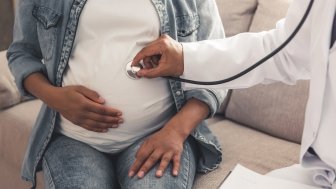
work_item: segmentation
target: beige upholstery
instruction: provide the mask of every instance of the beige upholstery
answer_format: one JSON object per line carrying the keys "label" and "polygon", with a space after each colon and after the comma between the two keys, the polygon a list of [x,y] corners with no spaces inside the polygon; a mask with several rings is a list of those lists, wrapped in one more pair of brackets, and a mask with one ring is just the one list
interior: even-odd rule
{"label": "beige upholstery", "polygon": [[288,6],[288,4],[293,0],[258,0],[258,6],[254,15],[253,18],[249,31],[252,32],[257,32],[274,28],[274,24],[280,19],[284,17],[286,12],[287,12]]}
{"label": "beige upholstery", "polygon": [[226,36],[230,36],[243,32],[247,32],[249,29],[255,10],[257,7],[258,1],[256,0],[217,0],[217,3],[221,17],[225,30]]}
{"label": "beige upholstery", "polygon": [[219,140],[223,150],[223,162],[218,169],[205,175],[198,174],[195,182],[194,189],[217,189],[218,186],[225,177],[229,171],[233,169],[236,164],[239,163],[253,170],[263,174],[277,168],[284,167],[297,163],[298,159],[298,154],[300,149],[300,145],[284,140],[278,139],[258,131],[244,127],[236,123],[227,120],[223,120],[210,125],[211,130],[219,136]]}
{"label": "beige upholstery", "polygon": [[5,53],[6,55],[6,51],[1,51],[0,54],[0,110],[16,104],[20,102],[21,101],[21,97],[16,86],[14,82],[14,80],[9,70],[7,63]]}
{"label": "beige upholstery", "polygon": [[264,132],[280,138],[299,143],[301,142],[302,133],[303,129],[305,108],[308,96],[309,83],[306,81],[301,81],[295,86],[290,86],[279,83],[268,85],[260,85],[247,89],[233,91],[225,113],[226,117],[229,119]]}
{"label": "beige upholstery", "polygon": [[[28,188],[29,184],[20,179],[20,173],[22,161],[30,133],[35,121],[38,112],[41,105],[41,101],[37,100],[33,100],[31,101],[25,102],[3,111],[0,111],[0,168],[0,188],[9,189],[13,188],[17,189],[22,188]],[[40,183],[42,179],[39,176],[38,182]],[[4,167],[8,167],[8,169],[4,169]],[[42,183],[38,185],[43,186]]]}
{"label": "beige upholstery", "polygon": [[[278,83],[266,86],[259,85],[249,89],[233,90],[232,95],[227,99],[228,103],[216,117],[208,120],[210,129],[216,134],[223,148],[223,160],[218,169],[205,175],[197,174],[193,189],[217,189],[217,187],[236,163],[240,163],[249,168],[261,173],[265,173],[271,170],[293,164],[298,162],[300,145],[298,144],[302,135],[303,115],[307,96],[308,82],[306,81],[294,86],[289,86]],[[19,174],[24,152],[26,147],[29,135],[41,103],[38,99],[16,105],[0,111],[0,188],[17,189],[29,188],[29,184],[21,180]],[[258,31],[272,28],[277,20],[285,15],[289,0],[217,0],[222,19],[228,36],[247,31]],[[42,173],[38,173],[38,189],[43,188],[43,180]],[[0,55],[0,65],[6,65],[3,51]],[[5,81],[10,83],[14,81],[8,76],[4,79],[0,79],[0,83]],[[16,96],[14,91],[11,97]],[[227,118],[223,117],[225,111]],[[0,72],[5,69],[1,68]]]}

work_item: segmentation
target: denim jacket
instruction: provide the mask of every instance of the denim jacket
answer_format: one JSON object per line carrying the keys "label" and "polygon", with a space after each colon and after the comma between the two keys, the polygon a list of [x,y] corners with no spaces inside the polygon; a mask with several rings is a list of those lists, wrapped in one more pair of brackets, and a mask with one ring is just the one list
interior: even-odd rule
{"label": "denim jacket", "polygon": [[[74,41],[79,18],[82,10],[87,0],[22,0],[19,2],[14,29],[14,40],[8,50],[7,57],[9,61],[9,66],[15,78],[18,87],[21,93],[25,96],[32,96],[23,88],[23,80],[29,75],[36,72],[41,72],[47,77],[52,85],[61,86],[63,75],[69,59]],[[176,40],[183,42],[195,41],[209,39],[220,38],[224,38],[224,32],[220,18],[216,7],[215,0],[151,0],[158,13],[160,22],[160,33],[169,35]],[[22,168],[22,178],[33,183],[33,189],[35,186],[36,171],[41,170],[41,160],[44,152],[51,138],[55,126],[58,120],[57,112],[43,104],[40,111],[31,135],[25,156]],[[198,166],[198,171],[205,173],[216,168],[222,159],[222,153],[218,142],[207,127],[203,120],[191,134],[199,144],[200,160]],[[181,83],[176,81],[170,80],[169,82],[172,94],[174,98],[177,110],[180,110],[186,101],[191,98],[196,98],[206,103],[209,107],[211,111],[210,117],[215,114],[226,94],[226,91],[202,89],[198,89],[187,91],[182,91]]]}

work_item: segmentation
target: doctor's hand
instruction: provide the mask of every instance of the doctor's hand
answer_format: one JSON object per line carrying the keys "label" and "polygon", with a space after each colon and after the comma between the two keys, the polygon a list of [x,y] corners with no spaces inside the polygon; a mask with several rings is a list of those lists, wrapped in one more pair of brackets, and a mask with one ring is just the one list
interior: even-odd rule
{"label": "doctor's hand", "polygon": [[141,50],[133,59],[132,66],[137,66],[142,59],[145,66],[146,67],[137,72],[137,75],[141,77],[152,78],[163,76],[178,76],[182,75],[184,70],[183,49],[181,44],[170,37],[164,34],[158,39],[152,42]]}

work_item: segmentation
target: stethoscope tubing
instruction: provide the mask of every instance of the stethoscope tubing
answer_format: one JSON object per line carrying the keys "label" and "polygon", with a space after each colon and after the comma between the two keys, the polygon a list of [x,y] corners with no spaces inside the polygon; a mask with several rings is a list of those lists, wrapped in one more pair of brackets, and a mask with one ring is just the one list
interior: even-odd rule
{"label": "stethoscope tubing", "polygon": [[251,66],[237,74],[232,76],[225,79],[214,81],[203,81],[191,80],[177,77],[167,76],[163,77],[165,78],[182,82],[187,83],[199,85],[216,85],[226,83],[232,81],[245,75],[256,68],[264,63],[279,52],[291,42],[292,40],[300,30],[305,22],[309,14],[314,3],[314,0],[311,0],[308,6],[304,15],[298,25],[294,30],[290,36],[277,48],[263,58],[258,61]]}

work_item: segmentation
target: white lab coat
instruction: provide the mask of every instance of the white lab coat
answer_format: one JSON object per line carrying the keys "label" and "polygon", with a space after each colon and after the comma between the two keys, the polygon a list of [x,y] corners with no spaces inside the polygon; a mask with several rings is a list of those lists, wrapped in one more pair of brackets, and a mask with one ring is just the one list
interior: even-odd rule
{"label": "white lab coat", "polygon": [[[243,88],[252,86],[259,83],[268,83],[276,81],[281,81],[285,83],[292,84],[301,79],[310,79],[310,92],[306,110],[305,125],[302,141],[300,160],[302,165],[306,167],[316,167],[316,163],[307,157],[307,151],[309,147],[313,147],[327,167],[333,172],[333,177],[328,179],[335,184],[336,155],[336,151],[334,147],[336,144],[336,46],[330,47],[332,24],[335,13],[336,0],[315,0],[310,14],[302,29],[287,47],[266,63],[248,74],[236,80],[225,84],[210,86],[206,87],[221,88]],[[266,32],[240,34],[231,38],[209,41],[205,41],[198,43],[183,43],[184,55],[184,71],[183,78],[205,81],[212,81],[227,78],[245,69],[263,57],[281,44],[290,35],[301,19],[309,3],[309,0],[294,0],[289,9],[284,23],[276,29]],[[205,87],[191,84],[184,84],[185,89],[196,87]],[[336,189],[336,184],[332,187]]]}

